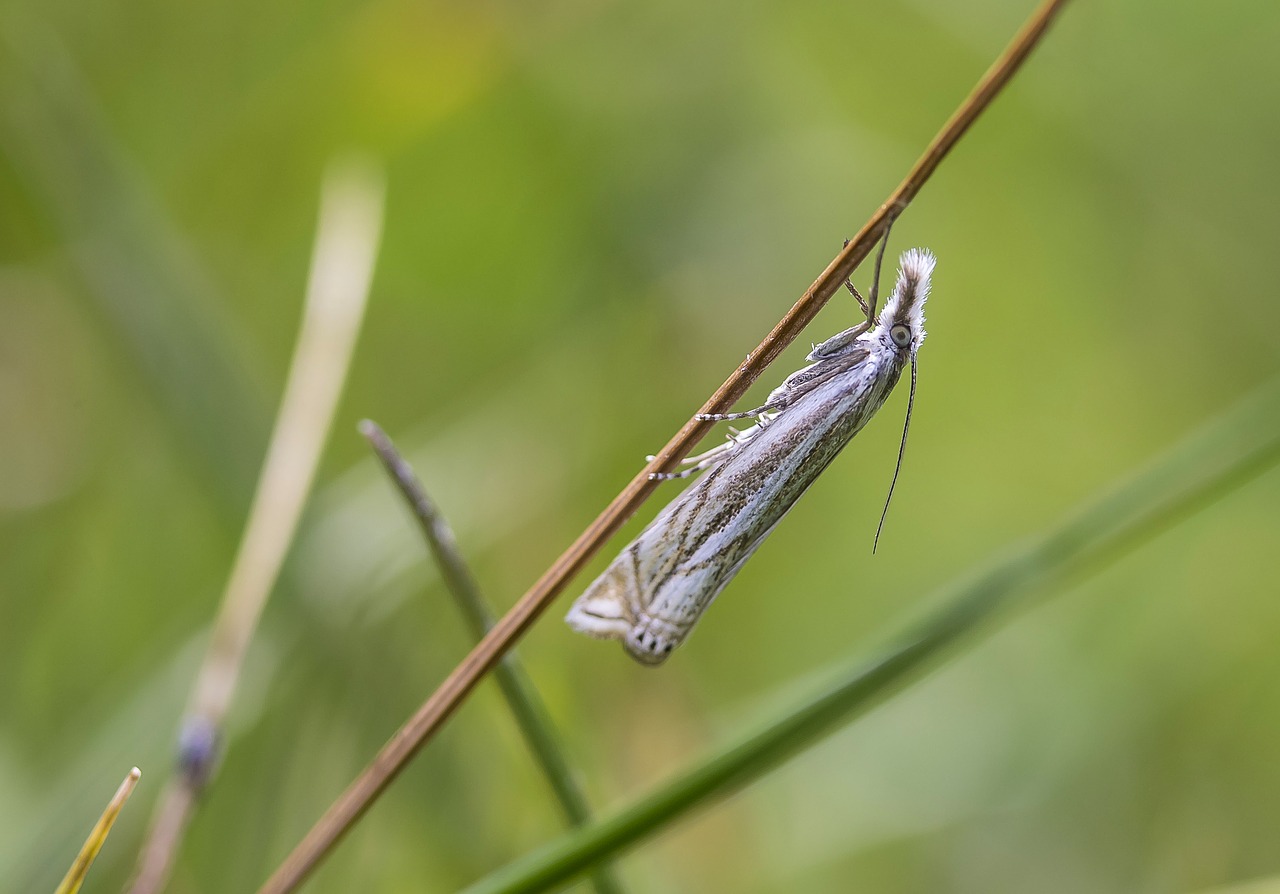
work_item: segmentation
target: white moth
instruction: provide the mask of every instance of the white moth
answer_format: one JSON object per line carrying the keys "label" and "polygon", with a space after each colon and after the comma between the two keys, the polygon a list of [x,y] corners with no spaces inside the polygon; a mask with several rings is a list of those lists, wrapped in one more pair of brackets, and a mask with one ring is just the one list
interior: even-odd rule
{"label": "white moth", "polygon": [[762,406],[749,412],[707,417],[716,420],[756,417],[757,424],[729,436],[728,442],[685,461],[691,468],[665,477],[682,477],[707,468],[707,474],[666,507],[578,598],[565,619],[574,630],[596,637],[621,640],[628,654],[645,665],[658,665],[686,638],[697,620],[814,480],[879,409],[910,362],[914,397],[916,354],[925,337],[923,312],[936,259],[925,249],[912,249],[902,254],[894,291],[871,327],[876,298],[865,304],[869,320],[816,345],[806,359],[811,363],[787,377]]}

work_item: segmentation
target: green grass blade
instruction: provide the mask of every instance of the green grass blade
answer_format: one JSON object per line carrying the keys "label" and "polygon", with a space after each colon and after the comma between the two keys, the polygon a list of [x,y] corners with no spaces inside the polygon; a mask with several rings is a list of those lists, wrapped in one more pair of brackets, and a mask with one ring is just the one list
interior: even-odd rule
{"label": "green grass blade", "polygon": [[[408,504],[421,530],[448,591],[464,617],[474,640],[480,641],[496,621],[474,575],[462,556],[454,532],[410,465],[383,430],[369,419],[359,424],[359,431],[368,441]],[[577,782],[562,743],[544,703],[516,651],[512,650],[503,657],[494,669],[495,680],[537,765],[547,780],[569,824],[576,827],[586,826],[593,818],[591,808]],[[606,865],[595,867],[591,881],[598,894],[622,894],[623,888]]]}
{"label": "green grass blade", "polygon": [[1015,549],[966,581],[943,588],[939,609],[870,661],[862,660],[843,669],[827,689],[747,735],[646,796],[589,827],[569,834],[473,884],[463,894],[507,894],[541,891],[567,881],[603,859],[611,857],[691,812],[735,791],[880,702],[937,660],[960,638],[975,631],[1001,609],[1081,577],[1118,558],[1178,520],[1193,513],[1280,461],[1280,380],[1274,380],[1223,417],[1209,424],[1126,482],[1108,492],[1041,537]]}

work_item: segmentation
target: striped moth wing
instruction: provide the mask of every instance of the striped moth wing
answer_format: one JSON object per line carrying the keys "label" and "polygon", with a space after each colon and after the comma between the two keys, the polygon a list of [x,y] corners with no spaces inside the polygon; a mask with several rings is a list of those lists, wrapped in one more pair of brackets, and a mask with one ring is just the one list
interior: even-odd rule
{"label": "striped moth wing", "polygon": [[857,326],[818,345],[808,357],[814,362],[786,378],[757,412],[759,423],[730,437],[730,443],[703,455],[713,459],[696,464],[710,470],[668,506],[614,560],[573,605],[565,620],[575,630],[595,637],[621,640],[628,654],[645,665],[660,665],[686,637],[701,615],[802,494],[884,402],[925,337],[923,311],[935,259],[927,251],[916,249],[903,253],[895,289],[870,332]]}

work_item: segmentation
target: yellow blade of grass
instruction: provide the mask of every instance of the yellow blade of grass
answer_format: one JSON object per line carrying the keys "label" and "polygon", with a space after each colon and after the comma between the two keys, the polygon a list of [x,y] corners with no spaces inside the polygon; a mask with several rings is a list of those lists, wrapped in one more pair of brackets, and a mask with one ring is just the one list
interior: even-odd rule
{"label": "yellow blade of grass", "polygon": [[55,894],[75,894],[80,888],[90,868],[101,849],[115,821],[140,777],[140,769],[133,767],[118,788],[84,843],[76,859],[56,890]]}

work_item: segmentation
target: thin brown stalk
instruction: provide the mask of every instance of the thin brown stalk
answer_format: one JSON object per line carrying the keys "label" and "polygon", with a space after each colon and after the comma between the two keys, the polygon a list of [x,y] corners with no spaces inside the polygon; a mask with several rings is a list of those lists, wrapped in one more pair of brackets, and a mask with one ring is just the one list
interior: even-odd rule
{"label": "thin brown stalk", "polygon": [[140,777],[141,771],[135,766],[127,775],[120,785],[88,836],[75,860],[54,894],[77,894],[125,803],[128,799]]}
{"label": "thin brown stalk", "polygon": [[229,577],[203,663],[195,680],[179,739],[177,764],[159,799],[132,883],[132,894],[153,894],[164,887],[191,816],[216,766],[225,721],[248,647],[296,530],[346,376],[367,299],[381,226],[383,189],[379,178],[360,165],[336,168],[326,177],[302,323],[280,408],[244,533]]}
{"label": "thin brown stalk", "polygon": [[[282,894],[295,890],[379,796],[506,651],[522,636],[567,584],[645,500],[655,485],[649,474],[672,469],[712,425],[694,418],[690,419],[493,628],[381,750],[370,765],[344,791],[261,888],[258,894]],[[952,148],[1017,72],[1068,0],[1047,0],[1035,12],[926,149],[907,176],[767,336],[700,409],[698,414],[717,414],[729,408],[798,335],[866,257],[889,223],[909,204]]]}
{"label": "thin brown stalk", "polygon": [[[438,567],[446,588],[463,614],[475,640],[480,640],[496,622],[475,578],[461,554],[453,531],[411,467],[382,429],[369,419],[360,422],[359,431],[369,442],[416,518]],[[494,669],[494,677],[535,761],[545,777],[571,826],[582,827],[592,822],[592,812],[584,794],[575,779],[562,742],[552,723],[543,701],[517,654],[513,650],[506,653]],[[621,894],[622,887],[608,867],[601,865],[591,872],[591,881],[598,894]]]}

